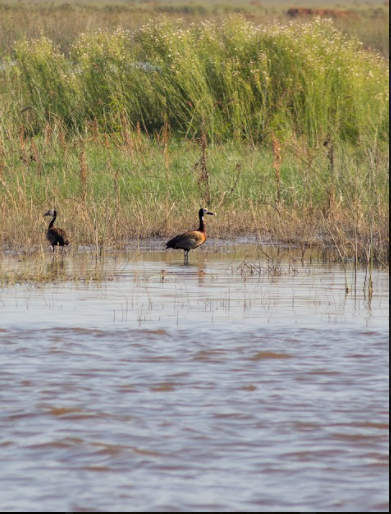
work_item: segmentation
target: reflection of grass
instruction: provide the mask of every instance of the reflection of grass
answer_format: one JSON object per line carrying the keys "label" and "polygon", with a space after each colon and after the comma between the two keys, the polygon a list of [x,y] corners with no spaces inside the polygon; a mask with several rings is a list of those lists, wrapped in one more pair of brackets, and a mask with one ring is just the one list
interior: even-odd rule
{"label": "reflection of grass", "polygon": [[[93,252],[70,252],[63,256],[53,257],[43,251],[26,253],[4,257],[0,261],[0,287],[5,288],[20,284],[35,287],[57,283],[68,283],[86,286],[106,282],[121,283],[125,281],[132,285],[129,289],[129,296],[122,307],[123,313],[133,310],[137,303],[140,290],[148,294],[147,302],[143,306],[144,311],[153,310],[153,291],[157,284],[178,288],[177,306],[188,306],[188,292],[183,286],[183,279],[197,282],[201,285],[216,283],[223,277],[244,283],[249,279],[277,280],[286,277],[305,277],[318,272],[319,266],[343,271],[351,286],[347,292],[352,291],[357,294],[359,272],[362,276],[366,266],[357,266],[352,259],[344,259],[339,265],[335,262],[338,257],[338,251],[334,249],[329,250],[324,248],[302,249],[292,245],[271,244],[260,247],[256,244],[236,244],[215,241],[211,242],[193,256],[193,260],[190,266],[183,266],[181,257],[173,253],[163,252],[164,244],[156,245],[153,250],[138,252],[136,242],[133,242],[132,250],[124,252],[107,250],[97,259]],[[373,283],[372,274],[366,272],[364,293],[373,294]],[[231,292],[227,290],[222,296],[221,305],[224,309],[230,304]]]}
{"label": "reflection of grass", "polygon": [[0,268],[0,285],[7,286],[30,283],[36,285],[57,282],[80,282],[84,283],[109,281],[115,279],[117,272],[116,268],[107,269],[103,258],[98,259],[92,254],[81,254],[74,256],[60,252],[52,257],[45,254],[41,247],[40,250],[36,252],[24,255],[17,260],[14,258],[8,258],[6,262]]}

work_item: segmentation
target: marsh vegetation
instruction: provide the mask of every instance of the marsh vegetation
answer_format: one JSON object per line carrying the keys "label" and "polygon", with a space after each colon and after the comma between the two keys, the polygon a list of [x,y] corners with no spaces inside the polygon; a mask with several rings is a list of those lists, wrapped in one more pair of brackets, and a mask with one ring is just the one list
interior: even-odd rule
{"label": "marsh vegetation", "polygon": [[[218,213],[218,222],[211,224],[210,236],[223,238],[250,235],[291,245],[335,247],[340,258],[388,263],[388,163],[388,69],[383,57],[337,29],[338,22],[320,18],[303,21],[262,23],[246,14],[246,8],[257,11],[256,4],[242,6],[242,14],[230,16],[213,6],[202,15],[185,14],[181,21],[168,10],[162,18],[162,4],[97,5],[81,4],[77,6],[16,4],[3,4],[3,11],[20,17],[33,8],[38,21],[44,9],[51,11],[40,34],[25,29],[26,36],[14,33],[17,40],[8,45],[3,31],[0,88],[0,144],[1,246],[6,249],[39,249],[44,242],[43,213],[56,206],[74,246],[123,247],[133,238],[167,237],[192,226],[200,204]],[[68,9],[91,19],[88,30],[69,32],[67,40],[53,29],[60,12]],[[132,9],[142,9],[147,16],[131,27],[126,25],[126,16],[121,14],[122,28],[100,22]]]}
{"label": "marsh vegetation", "polygon": [[[288,17],[287,6],[259,1],[159,2],[84,0],[71,4],[6,0],[0,6],[0,345],[2,403],[0,420],[1,478],[0,510],[9,511],[82,511],[101,510],[201,511],[304,510],[388,511],[388,391],[389,283],[387,274],[389,242],[388,65],[387,5],[335,6],[326,0],[310,3],[333,10],[332,17]],[[184,267],[182,255],[163,251],[167,239],[197,226],[196,215],[202,205],[218,215],[207,222],[209,240]],[[55,208],[71,245],[50,255],[45,213]]]}

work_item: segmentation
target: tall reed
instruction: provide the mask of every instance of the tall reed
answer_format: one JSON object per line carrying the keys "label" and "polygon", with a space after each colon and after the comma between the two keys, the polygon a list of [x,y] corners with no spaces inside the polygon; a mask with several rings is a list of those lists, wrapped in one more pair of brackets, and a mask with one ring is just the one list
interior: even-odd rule
{"label": "tall reed", "polygon": [[167,122],[174,134],[199,138],[203,130],[211,141],[245,140],[256,143],[268,140],[274,133],[280,141],[303,136],[312,145],[320,144],[330,132],[335,139],[357,144],[388,140],[388,70],[380,56],[363,51],[357,40],[349,39],[333,27],[331,20],[316,19],[300,26],[296,24],[257,27],[238,15],[219,24],[208,22],[188,27],[164,18],[148,24],[134,34],[121,29],[82,34],[73,46],[70,56],[66,57],[45,37],[32,41],[19,41],[15,47],[15,65],[11,74],[14,88],[20,101],[20,107],[32,106],[27,125],[32,132],[42,131],[48,122],[59,120],[76,130],[83,130],[86,120],[95,120],[104,131],[119,132],[121,115],[134,127],[139,123],[142,129],[149,132],[160,131]]}

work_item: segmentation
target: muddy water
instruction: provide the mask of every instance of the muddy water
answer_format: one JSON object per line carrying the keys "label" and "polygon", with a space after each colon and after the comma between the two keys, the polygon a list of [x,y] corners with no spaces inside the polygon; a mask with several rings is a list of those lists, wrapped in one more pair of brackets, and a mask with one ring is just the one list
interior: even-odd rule
{"label": "muddy water", "polygon": [[[25,283],[4,287],[0,293],[0,510],[5,511],[210,511],[388,511],[388,275],[377,271],[374,276],[374,293],[371,300],[363,293],[365,271],[358,271],[356,290],[346,296],[343,268],[315,259],[283,258],[279,265],[256,259],[255,251],[229,249],[225,252],[193,254],[191,266],[182,266],[181,255],[143,252],[106,256],[100,267],[102,281],[90,281],[97,265],[88,253],[52,264],[50,257],[45,257],[45,265],[74,280],[37,285]],[[1,268],[22,272],[28,261],[12,257],[3,259]],[[349,269],[349,282],[354,286],[354,277]]]}

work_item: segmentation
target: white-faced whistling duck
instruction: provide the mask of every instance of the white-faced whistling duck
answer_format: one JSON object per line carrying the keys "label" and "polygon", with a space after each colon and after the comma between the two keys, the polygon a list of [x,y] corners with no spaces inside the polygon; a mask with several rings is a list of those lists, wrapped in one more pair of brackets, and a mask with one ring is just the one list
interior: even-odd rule
{"label": "white-faced whistling duck", "polygon": [[51,245],[54,253],[55,246],[63,247],[69,245],[69,241],[66,233],[62,228],[53,227],[55,221],[57,216],[56,210],[50,210],[43,216],[45,217],[49,216],[53,218],[52,219],[49,225],[46,236]]}
{"label": "white-faced whistling duck", "polygon": [[204,219],[205,215],[215,216],[215,214],[210,212],[204,208],[199,211],[200,225],[199,229],[195,231],[191,231],[178,236],[171,240],[166,245],[167,249],[184,250],[185,254],[185,265],[189,260],[189,252],[196,249],[205,243],[207,238]]}

